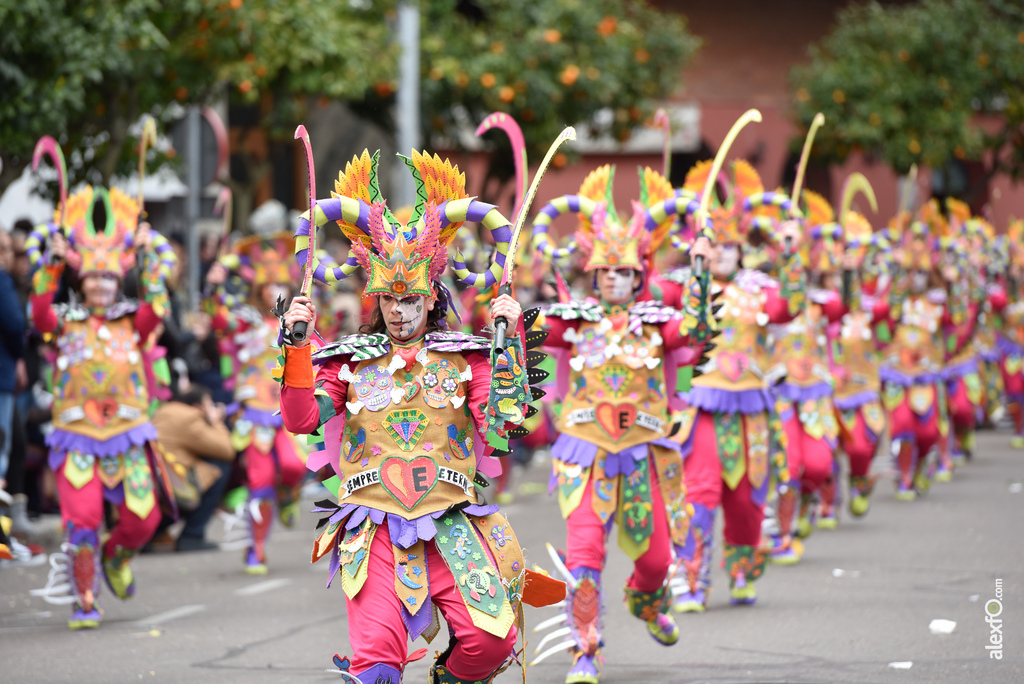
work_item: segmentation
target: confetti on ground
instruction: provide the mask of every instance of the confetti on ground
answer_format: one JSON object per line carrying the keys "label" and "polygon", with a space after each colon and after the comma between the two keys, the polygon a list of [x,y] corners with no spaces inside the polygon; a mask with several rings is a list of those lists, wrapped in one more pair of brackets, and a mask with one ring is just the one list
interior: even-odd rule
{"label": "confetti on ground", "polygon": [[943,635],[951,634],[955,630],[957,623],[954,621],[943,619],[933,619],[929,625],[929,628],[932,634]]}

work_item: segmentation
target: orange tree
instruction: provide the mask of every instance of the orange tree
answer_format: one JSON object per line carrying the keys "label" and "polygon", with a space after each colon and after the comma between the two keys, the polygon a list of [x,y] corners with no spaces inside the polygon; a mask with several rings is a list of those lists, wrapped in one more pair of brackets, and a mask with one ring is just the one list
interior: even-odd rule
{"label": "orange tree", "polygon": [[[490,111],[508,111],[520,124],[533,159],[544,152],[565,125],[589,122],[595,132],[609,134],[626,141],[632,130],[649,118],[659,101],[673,94],[681,84],[681,70],[698,48],[701,41],[688,32],[683,15],[658,11],[642,0],[425,0],[420,3],[422,14],[421,49],[423,126],[425,134],[458,141],[455,128],[478,124]],[[503,142],[491,164],[488,177],[504,182],[512,176],[512,155]],[[594,118],[600,110],[610,110],[612,117]]]}
{"label": "orange tree", "polygon": [[[916,162],[939,168],[954,159],[979,160],[987,152],[996,152],[996,162],[987,169],[989,175],[1005,171],[1020,179],[1024,174],[1024,6],[1017,0],[924,0],[914,4],[883,6],[875,2],[853,5],[840,12],[836,30],[810,50],[811,63],[793,68],[791,74],[797,118],[806,128],[817,111],[824,112],[827,123],[816,136],[815,152],[839,161],[857,149],[877,156],[904,174]],[[978,115],[992,115],[999,125],[983,130]]]}
{"label": "orange tree", "polygon": [[347,0],[322,0],[311,3],[283,2],[279,0],[178,0],[169,4],[158,0],[0,0],[0,182],[0,193],[19,176],[30,161],[33,145],[42,134],[54,135],[68,149],[84,153],[69,158],[69,179],[107,183],[114,174],[130,173],[135,141],[128,129],[145,112],[164,118],[177,117],[175,104],[200,103],[228,88],[231,97],[243,102],[266,102],[259,125],[294,129],[309,95],[340,98],[359,97],[371,84],[393,77],[396,49],[391,43],[386,12],[393,2],[358,3]]}

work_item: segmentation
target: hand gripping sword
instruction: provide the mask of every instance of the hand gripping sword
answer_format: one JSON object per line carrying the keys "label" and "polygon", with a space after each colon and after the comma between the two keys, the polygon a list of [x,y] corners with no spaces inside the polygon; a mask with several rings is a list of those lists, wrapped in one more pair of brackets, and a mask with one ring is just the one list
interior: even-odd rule
{"label": "hand gripping sword", "polygon": [[[315,214],[316,204],[315,178],[312,152],[309,137],[304,125],[299,124],[293,138],[302,140],[307,164],[309,195],[309,216],[310,230],[306,261],[299,296],[309,296],[312,289],[314,262],[314,256],[316,252],[316,236],[317,230]],[[297,342],[303,342],[307,335],[307,321],[296,321],[293,326],[291,334],[293,340]],[[278,308],[283,311],[283,301],[278,301]]]}

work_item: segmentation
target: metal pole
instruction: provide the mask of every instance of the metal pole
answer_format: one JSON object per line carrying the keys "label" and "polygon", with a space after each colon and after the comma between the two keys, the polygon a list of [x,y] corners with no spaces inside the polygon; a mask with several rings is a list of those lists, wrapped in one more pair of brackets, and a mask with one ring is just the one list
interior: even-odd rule
{"label": "metal pole", "polygon": [[187,166],[188,194],[186,215],[189,227],[188,236],[188,290],[190,307],[197,311],[200,303],[199,295],[200,289],[200,236],[199,232],[200,206],[202,188],[201,167],[201,107],[194,106],[189,109],[187,117]]}
{"label": "metal pole", "polygon": [[[399,43],[403,46],[400,61],[399,87],[397,93],[397,142],[398,152],[408,156],[412,150],[420,148],[420,84],[419,47],[420,21],[419,10],[416,2],[404,2],[399,5],[397,31]],[[394,187],[395,206],[401,207],[414,204],[416,196],[413,179],[403,164],[395,164]]]}

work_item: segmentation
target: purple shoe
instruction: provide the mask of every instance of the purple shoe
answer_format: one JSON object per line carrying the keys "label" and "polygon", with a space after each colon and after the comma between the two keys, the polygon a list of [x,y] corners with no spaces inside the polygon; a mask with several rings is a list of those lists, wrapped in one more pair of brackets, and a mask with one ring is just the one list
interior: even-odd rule
{"label": "purple shoe", "polygon": [[598,684],[599,680],[599,669],[597,661],[598,657],[597,654],[589,655],[580,653],[577,657],[565,680],[566,684]]}
{"label": "purple shoe", "polygon": [[249,548],[246,555],[245,564],[245,573],[251,575],[265,575],[268,571],[267,566],[259,560],[253,548]]}
{"label": "purple shoe", "polygon": [[91,610],[85,611],[76,603],[71,617],[68,622],[69,628],[73,630],[90,629],[98,628],[101,620],[102,616],[98,609],[94,606]]}
{"label": "purple shoe", "polygon": [[685,592],[675,597],[673,604],[673,610],[677,613],[700,612],[705,612],[707,600],[704,590],[699,590],[695,592]]}

